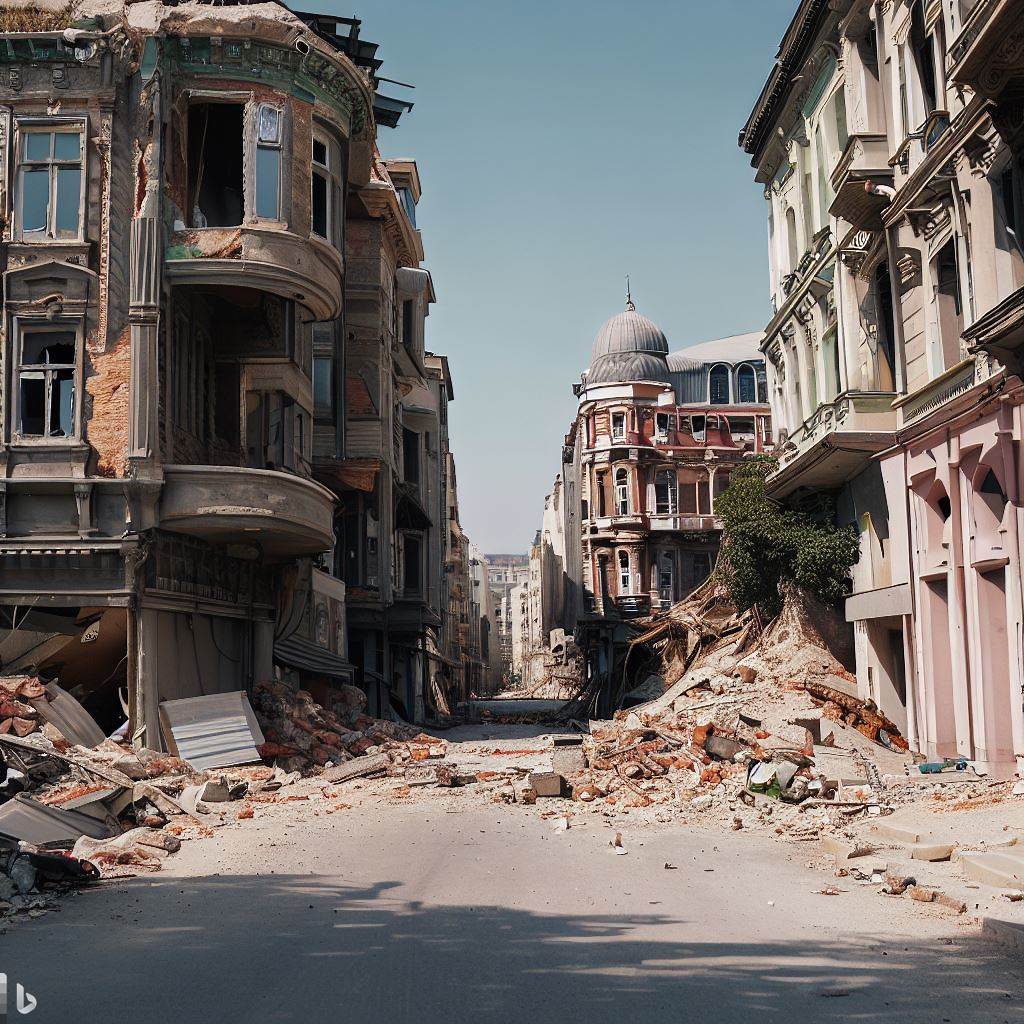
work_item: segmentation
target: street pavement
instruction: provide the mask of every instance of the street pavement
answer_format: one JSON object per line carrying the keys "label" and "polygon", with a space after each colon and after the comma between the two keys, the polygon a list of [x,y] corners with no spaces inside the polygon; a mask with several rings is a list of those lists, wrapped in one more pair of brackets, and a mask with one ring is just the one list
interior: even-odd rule
{"label": "street pavement", "polygon": [[[538,817],[539,807],[406,803],[363,803],[332,814],[313,813],[312,804],[289,804],[184,847],[158,874],[105,884],[66,901],[62,911],[19,924],[0,938],[0,959],[11,993],[19,982],[38,1000],[31,1022],[319,1022],[392,1024],[458,1022],[712,1022],[716,1024],[843,1021],[912,1024],[997,1024],[1024,1020],[1024,986],[1019,956],[978,939],[964,920],[938,908],[893,899],[808,869],[803,852],[759,834],[633,830],[618,824],[626,853],[618,856],[609,844],[615,834],[597,815],[565,831]],[[846,890],[830,897],[819,892],[832,883]]]}

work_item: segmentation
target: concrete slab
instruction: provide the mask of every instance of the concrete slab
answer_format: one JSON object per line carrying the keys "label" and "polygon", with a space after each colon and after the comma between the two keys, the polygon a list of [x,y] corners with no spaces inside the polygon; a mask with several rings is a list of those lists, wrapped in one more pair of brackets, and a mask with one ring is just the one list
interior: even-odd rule
{"label": "concrete slab", "polygon": [[967,877],[982,883],[1006,889],[1024,889],[1024,857],[1013,855],[1003,852],[965,852],[958,855],[958,862]]}

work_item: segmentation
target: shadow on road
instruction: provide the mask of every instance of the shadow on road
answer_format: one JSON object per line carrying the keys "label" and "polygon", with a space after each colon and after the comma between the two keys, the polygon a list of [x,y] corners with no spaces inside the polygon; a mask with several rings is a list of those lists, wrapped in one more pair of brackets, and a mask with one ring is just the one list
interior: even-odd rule
{"label": "shadow on road", "polygon": [[451,1022],[719,1022],[801,1021],[996,1023],[1023,1019],[1024,1003],[999,951],[970,938],[953,945],[822,941],[811,931],[799,942],[720,942],[710,921],[700,942],[672,940],[693,925],[664,915],[546,915],[506,907],[423,905],[398,899],[393,881],[362,888],[328,883],[318,876],[265,875],[192,879],[154,878],[119,891],[87,893],[62,912],[19,928],[3,938],[3,971],[27,986],[40,1000],[34,1021],[96,1020],[302,1022],[325,1021],[388,1024]]}

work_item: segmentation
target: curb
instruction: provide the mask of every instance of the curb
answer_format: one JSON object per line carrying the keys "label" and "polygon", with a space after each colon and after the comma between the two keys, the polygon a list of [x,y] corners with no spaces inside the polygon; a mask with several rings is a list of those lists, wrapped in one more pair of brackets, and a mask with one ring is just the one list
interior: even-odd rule
{"label": "curb", "polygon": [[1020,952],[1024,952],[1024,924],[993,917],[983,916],[981,920],[981,931],[985,937],[1000,944]]}

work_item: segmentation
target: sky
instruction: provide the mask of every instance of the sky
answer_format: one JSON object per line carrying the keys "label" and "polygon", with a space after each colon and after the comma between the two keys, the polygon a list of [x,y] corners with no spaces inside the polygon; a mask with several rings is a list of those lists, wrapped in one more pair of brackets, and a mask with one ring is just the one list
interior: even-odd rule
{"label": "sky", "polygon": [[526,552],[540,524],[544,500],[560,467],[561,444],[576,412],[572,385],[587,366],[593,338],[603,322],[624,308],[627,273],[637,309],[664,329],[671,349],[763,328],[770,317],[764,195],[736,138],[769,72],[798,0],[518,0],[375,0],[356,10],[343,9],[337,0],[307,0],[296,7],[361,17],[363,37],[380,43],[381,75],[416,85],[412,92],[385,84],[380,91],[414,101],[396,129],[378,129],[383,156],[416,158],[424,192],[416,215],[438,298],[427,321],[427,349],[449,355],[455,396],[450,418],[463,530],[486,553]]}

